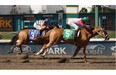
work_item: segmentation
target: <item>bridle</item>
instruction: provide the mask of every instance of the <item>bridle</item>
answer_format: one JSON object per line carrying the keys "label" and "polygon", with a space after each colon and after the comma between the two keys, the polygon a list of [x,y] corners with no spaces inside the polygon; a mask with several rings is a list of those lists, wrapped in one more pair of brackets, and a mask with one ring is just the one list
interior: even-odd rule
{"label": "bridle", "polygon": [[[100,35],[104,38],[106,39],[104,40],[109,40],[109,36],[107,32],[103,29],[101,29],[97,31],[97,34]],[[104,33],[104,35],[102,34],[100,33]]]}

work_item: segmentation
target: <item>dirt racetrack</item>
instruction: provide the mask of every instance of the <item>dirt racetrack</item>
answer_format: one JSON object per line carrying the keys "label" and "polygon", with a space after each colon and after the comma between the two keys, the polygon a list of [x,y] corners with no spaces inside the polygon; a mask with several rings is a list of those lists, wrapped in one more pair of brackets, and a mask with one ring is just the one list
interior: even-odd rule
{"label": "dirt racetrack", "polygon": [[0,69],[7,70],[5,69],[10,70],[8,69],[12,70],[11,69],[15,70],[22,69],[30,69],[28,70],[32,69],[41,70],[39,69],[44,70],[50,70],[55,69],[53,70],[58,69],[62,70],[67,69],[72,70],[76,69],[75,70],[77,69],[84,70],[82,69],[86,70],[90,69],[91,70],[96,69],[94,70],[98,69],[100,70],[101,69],[110,69],[115,70],[116,68],[116,61],[115,56],[87,56],[88,60],[90,63],[91,64],[86,64],[85,65],[84,60],[82,56],[77,56],[69,61],[68,63],[58,63],[58,61],[63,57],[59,57],[55,56],[55,57],[46,56],[45,59],[40,58],[42,57],[30,55],[29,56],[22,54],[24,55],[1,55],[0,58]]}

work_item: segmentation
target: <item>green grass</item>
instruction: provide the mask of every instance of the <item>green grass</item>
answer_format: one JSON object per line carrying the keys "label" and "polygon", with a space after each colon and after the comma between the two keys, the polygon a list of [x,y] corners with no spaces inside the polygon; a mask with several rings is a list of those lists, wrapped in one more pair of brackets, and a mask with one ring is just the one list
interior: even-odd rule
{"label": "green grass", "polygon": [[2,39],[10,40],[12,37],[16,32],[0,32],[0,35],[2,35]]}
{"label": "green grass", "polygon": [[[0,35],[2,35],[2,39],[10,40],[15,33],[16,35],[16,32],[0,32]],[[107,31],[109,35],[110,38],[116,38],[116,31]],[[101,38],[99,36],[96,38]]]}
{"label": "green grass", "polygon": [[109,37],[112,38],[116,38],[116,31],[108,31]]}

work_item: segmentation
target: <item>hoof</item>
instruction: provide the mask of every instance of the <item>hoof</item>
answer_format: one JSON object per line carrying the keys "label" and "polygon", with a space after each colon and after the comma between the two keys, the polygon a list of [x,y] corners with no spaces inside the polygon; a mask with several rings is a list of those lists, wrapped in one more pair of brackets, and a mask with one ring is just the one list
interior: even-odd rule
{"label": "hoof", "polygon": [[19,53],[16,55],[21,55],[23,53]]}
{"label": "hoof", "polygon": [[36,53],[35,51],[31,51],[33,54]]}
{"label": "hoof", "polygon": [[44,55],[40,55],[41,58],[42,56],[42,59],[45,59],[45,56]]}
{"label": "hoof", "polygon": [[32,53],[36,56],[41,55],[42,56],[43,55],[44,57],[43,53]]}
{"label": "hoof", "polygon": [[84,62],[87,64],[91,64],[91,62]]}
{"label": "hoof", "polygon": [[29,63],[29,60],[24,60],[20,63]]}
{"label": "hoof", "polygon": [[38,56],[40,54],[34,53],[33,54],[34,56]]}
{"label": "hoof", "polygon": [[12,51],[9,51],[7,52],[8,54],[13,53]]}
{"label": "hoof", "polygon": [[28,57],[28,55],[26,54],[21,54],[16,56],[18,57],[16,58],[23,59],[27,59]]}
{"label": "hoof", "polygon": [[62,58],[62,59],[57,62],[60,63],[68,63],[69,61],[70,60],[66,58]]}

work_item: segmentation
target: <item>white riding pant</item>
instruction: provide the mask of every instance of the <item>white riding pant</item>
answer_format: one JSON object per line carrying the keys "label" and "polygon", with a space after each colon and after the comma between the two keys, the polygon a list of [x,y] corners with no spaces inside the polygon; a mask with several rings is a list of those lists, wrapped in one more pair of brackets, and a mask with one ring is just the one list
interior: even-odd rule
{"label": "white riding pant", "polygon": [[74,22],[72,21],[74,20],[69,20],[67,24],[74,28],[74,30],[77,30],[81,27],[79,25]]}
{"label": "white riding pant", "polygon": [[74,27],[74,30],[78,30],[79,28],[80,27],[76,24],[74,23],[69,25],[72,27]]}

